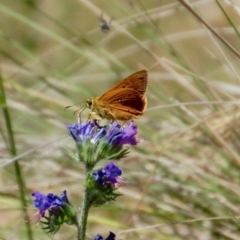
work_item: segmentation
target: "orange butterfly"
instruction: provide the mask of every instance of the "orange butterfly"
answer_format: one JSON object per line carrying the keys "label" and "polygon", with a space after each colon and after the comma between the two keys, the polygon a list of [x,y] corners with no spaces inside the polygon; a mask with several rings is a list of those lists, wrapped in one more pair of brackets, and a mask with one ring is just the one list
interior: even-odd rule
{"label": "orange butterfly", "polygon": [[86,106],[91,109],[90,118],[92,119],[99,120],[103,118],[110,120],[129,120],[139,118],[144,112],[147,106],[147,99],[145,94],[147,87],[147,70],[141,70],[131,75],[123,80],[118,84],[99,97],[93,97],[86,100]]}

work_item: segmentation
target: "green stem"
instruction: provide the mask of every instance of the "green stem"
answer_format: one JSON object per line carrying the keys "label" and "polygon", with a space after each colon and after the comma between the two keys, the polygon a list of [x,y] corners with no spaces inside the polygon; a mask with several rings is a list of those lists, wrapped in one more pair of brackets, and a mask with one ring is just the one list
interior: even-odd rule
{"label": "green stem", "polygon": [[90,207],[89,200],[89,191],[87,187],[86,188],[86,183],[88,175],[89,174],[86,174],[85,185],[84,193],[83,198],[81,209],[80,217],[79,220],[79,224],[80,228],[78,232],[78,240],[85,240],[86,231],[87,225],[87,220]]}
{"label": "green stem", "polygon": [[[4,88],[2,76],[0,74],[0,104],[2,107],[3,115],[5,120],[6,126],[9,142],[9,152],[12,157],[15,157],[17,154],[16,145],[14,139],[14,133],[13,133],[11,121],[10,116],[7,105]],[[27,230],[27,235],[29,240],[33,240],[33,236],[31,226],[29,220],[28,222],[29,218],[27,211],[27,202],[25,198],[25,184],[21,173],[21,169],[17,161],[14,164],[16,179],[18,185],[20,197],[22,210],[25,221],[25,225]]]}

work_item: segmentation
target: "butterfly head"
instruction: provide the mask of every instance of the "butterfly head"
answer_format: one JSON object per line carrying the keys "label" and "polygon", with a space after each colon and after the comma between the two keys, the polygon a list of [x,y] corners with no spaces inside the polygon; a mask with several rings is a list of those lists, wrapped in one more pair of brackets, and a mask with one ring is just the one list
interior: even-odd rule
{"label": "butterfly head", "polygon": [[93,101],[90,97],[90,99],[87,99],[86,102],[86,106],[91,109],[93,105]]}

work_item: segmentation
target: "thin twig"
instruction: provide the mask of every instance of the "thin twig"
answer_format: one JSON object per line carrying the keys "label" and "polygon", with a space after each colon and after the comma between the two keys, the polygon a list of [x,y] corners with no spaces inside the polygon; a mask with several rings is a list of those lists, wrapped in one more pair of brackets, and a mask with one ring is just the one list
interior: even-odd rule
{"label": "thin twig", "polygon": [[225,45],[239,58],[240,58],[240,53],[229,43],[216,31],[199,15],[194,10],[188,3],[183,0],[177,0],[181,3],[203,24],[204,24],[206,28],[207,26],[207,29],[211,31],[221,42]]}

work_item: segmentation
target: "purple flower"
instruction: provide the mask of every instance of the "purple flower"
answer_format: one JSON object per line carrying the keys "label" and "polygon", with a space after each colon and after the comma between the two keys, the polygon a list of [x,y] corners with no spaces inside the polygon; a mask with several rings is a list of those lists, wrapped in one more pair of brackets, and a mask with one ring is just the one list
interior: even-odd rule
{"label": "purple flower", "polygon": [[115,236],[116,236],[114,233],[110,232],[109,236],[104,240],[115,240]]}
{"label": "purple flower", "polygon": [[106,134],[106,127],[101,127],[101,129],[92,137],[91,142],[93,144],[94,144],[99,141],[99,139],[105,136]]}
{"label": "purple flower", "polygon": [[49,195],[44,195],[41,193],[37,191],[32,193],[32,196],[35,198],[33,202],[34,206],[40,210],[33,216],[37,216],[38,218],[38,224],[41,218],[46,216],[45,215],[46,211],[56,211],[60,209],[62,207],[69,203],[66,190],[64,190],[62,194],[59,196],[56,195],[52,193],[47,194]]}
{"label": "purple flower", "polygon": [[100,235],[98,233],[94,239],[95,240],[103,240],[103,237]]}
{"label": "purple flower", "polygon": [[[104,240],[115,240],[115,236],[116,236],[114,233],[110,232],[109,236]],[[100,235],[98,233],[94,239],[95,240],[103,240],[103,237]]]}
{"label": "purple flower", "polygon": [[94,122],[89,121],[85,123],[79,123],[72,125],[68,125],[67,127],[71,136],[75,140],[77,144],[81,144],[83,142],[87,139],[91,139],[93,136],[95,132],[96,126]]}
{"label": "purple flower", "polygon": [[75,140],[77,144],[79,144],[83,143],[86,139],[90,139],[91,143],[94,144],[97,142],[98,142],[98,140],[106,135],[106,127],[101,127],[93,121],[89,121],[85,123],[79,123],[72,125],[68,125],[67,127],[71,136]]}
{"label": "purple flower", "polygon": [[105,184],[109,183],[115,186],[120,186],[122,185],[124,181],[123,180],[120,176],[122,175],[122,171],[114,162],[110,162],[104,167],[92,173],[92,175],[96,182],[101,185],[105,185]]}
{"label": "purple flower", "polygon": [[137,126],[133,123],[135,122],[131,121],[126,128],[122,128],[117,122],[112,123],[106,137],[108,144],[115,145],[122,145],[126,144],[135,145],[140,142],[136,137],[138,132],[137,131]]}

